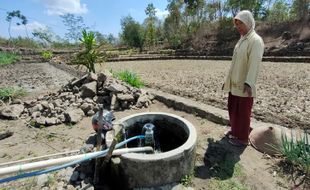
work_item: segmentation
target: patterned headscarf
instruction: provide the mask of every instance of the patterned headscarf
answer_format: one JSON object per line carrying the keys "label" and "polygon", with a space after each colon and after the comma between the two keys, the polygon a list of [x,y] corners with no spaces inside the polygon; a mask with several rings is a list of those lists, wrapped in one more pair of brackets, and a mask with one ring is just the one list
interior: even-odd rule
{"label": "patterned headscarf", "polygon": [[251,12],[247,10],[243,10],[239,12],[234,18],[234,19],[238,19],[239,20],[245,24],[247,26],[248,30],[254,30],[255,26],[255,21]]}

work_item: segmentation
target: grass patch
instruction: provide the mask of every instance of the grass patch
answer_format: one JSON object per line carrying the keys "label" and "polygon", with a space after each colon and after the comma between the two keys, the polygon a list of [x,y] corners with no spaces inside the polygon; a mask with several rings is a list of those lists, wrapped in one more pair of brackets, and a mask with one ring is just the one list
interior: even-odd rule
{"label": "grass patch", "polygon": [[[223,180],[221,176],[226,177],[224,178],[228,177],[225,175],[227,175],[225,170],[222,170],[218,171],[217,177],[211,178],[209,182],[208,189],[213,190],[225,190],[229,189],[234,190],[246,190],[250,189],[244,184],[245,176],[246,178],[244,171],[243,173],[242,167],[239,163],[235,164],[234,169],[233,175],[231,178]],[[223,164],[224,169],[225,167],[225,165],[229,165],[230,164],[229,161],[225,161]]]}
{"label": "grass patch", "polygon": [[310,163],[310,146],[307,132],[305,131],[303,136],[300,140],[296,139],[294,140],[293,136],[292,134],[290,140],[286,135],[282,135],[282,138],[281,138],[283,146],[281,151],[286,160],[292,163],[301,167],[305,173],[309,175]]}
{"label": "grass patch", "polygon": [[137,75],[136,73],[131,72],[127,70],[119,72],[113,72],[112,70],[110,71],[113,75],[113,76],[121,80],[134,87],[135,87],[139,88],[144,86],[144,84],[141,80]]}
{"label": "grass patch", "polygon": [[47,61],[50,61],[48,60],[52,59],[53,55],[53,52],[48,50],[44,51],[41,53],[42,58]]}
{"label": "grass patch", "polygon": [[20,58],[21,57],[13,53],[10,53],[0,52],[0,66],[2,66],[6,65],[11,64],[19,60]]}
{"label": "grass patch", "polygon": [[7,87],[0,87],[0,100],[4,101],[8,101],[7,100],[16,98],[21,97],[25,95],[26,95],[26,94],[25,90],[21,88]]}

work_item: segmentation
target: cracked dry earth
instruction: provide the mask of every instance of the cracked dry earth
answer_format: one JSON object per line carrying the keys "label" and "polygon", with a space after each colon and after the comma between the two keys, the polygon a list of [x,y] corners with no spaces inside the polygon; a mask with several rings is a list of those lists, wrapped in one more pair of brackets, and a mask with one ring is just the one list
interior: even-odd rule
{"label": "cracked dry earth", "polygon": [[[211,122],[205,119],[169,108],[159,102],[156,102],[149,107],[138,110],[127,110],[115,112],[116,119],[140,112],[158,111],[171,113],[185,118],[194,125],[198,133],[197,154],[194,173],[188,186],[198,190],[211,189],[231,189],[236,187],[240,189],[289,189],[293,184],[280,174],[275,166],[276,159],[267,157],[250,146],[243,149],[230,146],[222,135],[227,129],[223,126]],[[136,71],[149,86],[169,92],[191,98],[200,97],[203,93],[205,98],[212,97],[208,99],[212,104],[220,105],[224,104],[225,98],[224,94],[218,89],[228,66],[226,62],[222,63],[207,61],[188,61],[171,60],[164,62],[160,61],[134,62],[106,63],[105,69],[111,68],[116,70],[121,68]],[[60,152],[79,149],[90,135],[95,134],[91,128],[91,118],[85,117],[81,122],[73,126],[57,125],[40,129],[27,127],[27,121],[22,119],[13,121],[0,120],[0,129],[8,129],[14,132],[13,136],[0,141],[0,163],[2,163]],[[1,86],[8,85],[15,85],[23,87],[30,91],[26,99],[30,99],[57,89],[62,85],[67,83],[73,76],[50,65],[44,63],[40,64],[18,64],[7,67],[0,68]],[[42,189],[43,187],[38,185],[38,176],[8,183],[0,184],[0,189]],[[47,189],[72,189],[72,186],[63,183],[61,179],[57,177],[57,172],[50,174],[52,180],[43,188]],[[307,73],[309,82],[309,67],[305,63],[302,71]],[[208,89],[213,83],[212,89]],[[189,95],[191,91],[195,95]],[[73,189],[81,189],[79,186]],[[172,189],[168,185],[167,189]]]}
{"label": "cracked dry earth", "polygon": [[[226,110],[227,94],[222,91],[221,88],[224,81],[230,65],[230,61],[193,60],[158,60],[154,61],[141,61],[113,62],[105,64],[106,69],[112,69],[113,71],[128,70],[135,72],[145,82],[148,87],[158,89],[162,91],[188,98]],[[271,62],[263,62],[261,65],[257,83],[257,97],[254,102],[253,115],[256,119],[292,128],[310,129],[310,63],[293,63]]]}

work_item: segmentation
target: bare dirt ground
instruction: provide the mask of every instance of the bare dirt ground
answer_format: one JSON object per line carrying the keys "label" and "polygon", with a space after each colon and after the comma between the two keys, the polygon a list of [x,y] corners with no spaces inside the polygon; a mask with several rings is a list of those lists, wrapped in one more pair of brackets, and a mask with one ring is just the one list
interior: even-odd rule
{"label": "bare dirt ground", "polygon": [[[160,60],[156,61],[141,61],[113,62],[104,64],[105,69],[111,69],[114,71],[129,70],[135,72],[145,82],[148,87],[159,89],[162,91],[188,98],[218,107],[222,109],[226,109],[227,95],[221,89],[230,65],[230,61],[191,60],[173,60],[165,61]],[[261,65],[257,85],[257,97],[254,104],[253,116],[257,119],[266,122],[276,123],[288,127],[293,128],[297,127],[305,129],[310,129],[310,63],[285,63],[263,62]]]}
{"label": "bare dirt ground", "polygon": [[[196,116],[168,108],[158,101],[148,108],[137,110],[127,110],[114,113],[117,119],[139,112],[159,111],[171,113],[184,117],[196,127],[198,135],[197,154],[197,159],[194,173],[190,180],[186,180],[193,189],[288,189],[293,185],[276,169],[275,158],[271,159],[249,146],[244,149],[232,147],[222,135],[227,128]],[[216,61],[182,61],[177,60],[168,62],[159,61],[137,62],[105,63],[106,68],[132,70],[139,74],[148,85],[169,92],[219,106],[224,108],[225,95],[220,89],[225,73],[228,67],[228,62]],[[0,120],[0,129],[8,129],[14,132],[13,136],[0,141],[0,163],[71,150],[79,149],[84,144],[88,137],[94,133],[90,126],[90,118],[85,118],[79,123],[71,126],[63,125],[52,126],[40,129],[28,127],[27,122],[22,119],[15,121]],[[0,68],[1,86],[14,85],[25,87],[32,86],[28,89],[38,89],[28,95],[27,99],[34,98],[39,94],[46,93],[58,88],[69,80],[72,76],[46,64],[18,64],[13,66]],[[309,105],[309,89],[309,81],[310,65],[305,64],[289,65],[283,64],[263,63],[263,71],[276,72],[272,75],[262,74],[269,81],[263,89],[269,89],[272,84],[278,89],[279,96],[274,98],[273,105],[283,96],[284,91],[288,96],[289,103],[296,101]],[[5,184],[0,184],[0,189],[42,189],[37,184],[37,178],[28,178]],[[262,97],[260,105],[265,105],[264,109],[269,111],[264,114],[274,113],[267,108],[271,103]],[[284,80],[290,82],[287,88],[282,81],[283,87],[280,88],[278,82],[290,77],[296,81]],[[292,92],[286,89],[292,87],[293,83],[300,87],[302,92]],[[50,182],[49,189],[56,189],[60,183],[58,179]],[[309,107],[305,107],[308,112],[304,113],[304,117],[309,118]],[[266,91],[267,99],[271,92]],[[263,77],[259,80],[265,81]]]}

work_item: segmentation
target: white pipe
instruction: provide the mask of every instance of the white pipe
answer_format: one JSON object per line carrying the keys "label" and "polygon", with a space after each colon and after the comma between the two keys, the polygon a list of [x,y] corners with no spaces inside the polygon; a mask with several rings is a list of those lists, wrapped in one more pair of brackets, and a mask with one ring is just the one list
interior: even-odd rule
{"label": "white pipe", "polygon": [[48,155],[41,156],[37,157],[29,158],[21,160],[14,161],[5,163],[0,163],[0,167],[5,165],[9,165],[18,163],[22,162],[31,161],[39,159],[51,157],[56,156],[65,155],[69,154],[76,153],[80,152],[80,150],[73,150],[71,151],[65,152],[52,154]]}
{"label": "white pipe", "polygon": [[[2,168],[0,168],[0,176],[6,175],[14,173],[21,173],[27,171],[32,170],[49,167],[52,166],[66,163],[83,158],[89,157],[93,155],[99,153],[97,152],[91,152],[93,153],[88,153],[84,154],[76,155],[60,158],[47,160],[36,162],[24,164],[21,164],[13,166]],[[138,147],[134,148],[129,148],[117,149],[113,151],[113,155],[119,155],[132,152],[146,152],[153,151],[153,147]]]}

